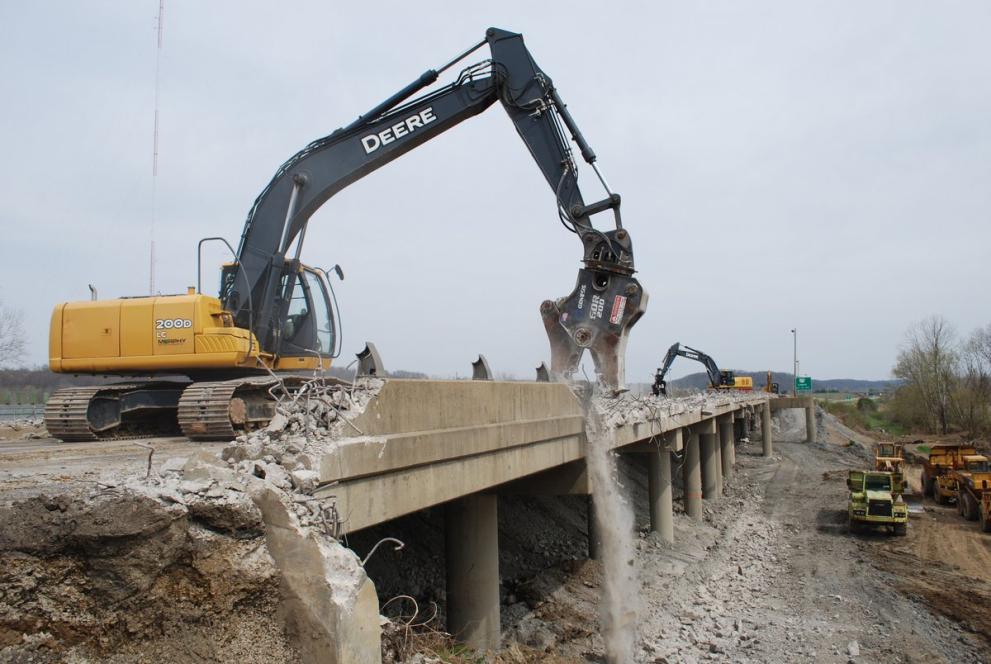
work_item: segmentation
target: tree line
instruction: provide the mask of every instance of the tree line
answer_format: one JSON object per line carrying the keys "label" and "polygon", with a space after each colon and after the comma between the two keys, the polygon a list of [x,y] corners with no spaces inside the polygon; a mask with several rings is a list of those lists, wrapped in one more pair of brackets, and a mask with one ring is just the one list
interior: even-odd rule
{"label": "tree line", "polygon": [[893,374],[904,382],[895,392],[888,408],[893,419],[914,430],[944,434],[957,431],[978,435],[991,433],[991,323],[963,337],[944,317],[933,315],[911,326],[897,356]]}

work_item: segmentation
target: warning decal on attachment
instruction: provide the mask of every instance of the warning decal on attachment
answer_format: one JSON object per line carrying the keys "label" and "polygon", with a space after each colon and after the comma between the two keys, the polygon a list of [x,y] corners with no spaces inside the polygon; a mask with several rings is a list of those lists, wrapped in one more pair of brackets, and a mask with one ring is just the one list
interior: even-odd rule
{"label": "warning decal on attachment", "polygon": [[615,297],[609,320],[611,324],[619,324],[623,317],[627,300],[625,296],[616,295]]}

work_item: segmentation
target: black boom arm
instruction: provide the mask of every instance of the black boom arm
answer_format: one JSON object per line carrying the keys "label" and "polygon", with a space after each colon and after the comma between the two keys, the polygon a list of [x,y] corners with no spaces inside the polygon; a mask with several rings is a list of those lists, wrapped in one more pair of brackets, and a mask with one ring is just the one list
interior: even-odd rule
{"label": "black boom arm", "polygon": [[[544,303],[541,308],[552,343],[552,370],[564,374],[575,370],[583,349],[589,347],[604,381],[616,387],[623,382],[622,357],[627,332],[645,310],[647,297],[635,279],[631,240],[620,223],[620,197],[607,189],[606,199],[586,205],[579,190],[576,164],[565,131],[570,134],[586,162],[595,167],[596,156],[579,131],[549,77],[536,65],[519,34],[490,28],[485,40],[438,70],[431,70],[347,126],[308,145],[282,165],[249,211],[238,251],[237,274],[225,280],[221,295],[225,308],[234,313],[239,325],[252,328],[265,351],[276,353],[300,264],[299,259],[309,218],[335,193],[500,100],[555,195],[560,221],[582,240],[586,268],[581,271],[572,296]],[[437,80],[439,74],[487,42],[493,58],[462,70],[454,82],[415,99],[408,99]],[[616,228],[603,232],[592,227],[591,215],[612,209]]]}
{"label": "black boom arm", "polygon": [[710,383],[713,388],[720,386],[723,382],[722,373],[713,358],[703,352],[676,342],[668,350],[661,367],[657,370],[652,388],[654,395],[667,395],[665,377],[675,358],[679,356],[700,362],[705,366]]}

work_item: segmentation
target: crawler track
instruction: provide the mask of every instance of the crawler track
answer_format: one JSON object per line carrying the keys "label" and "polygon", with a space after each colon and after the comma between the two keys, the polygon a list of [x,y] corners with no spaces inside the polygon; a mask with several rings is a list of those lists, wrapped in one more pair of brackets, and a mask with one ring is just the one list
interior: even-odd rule
{"label": "crawler track", "polygon": [[194,383],[183,392],[178,409],[178,422],[183,434],[192,440],[228,440],[241,432],[266,425],[275,413],[275,402],[269,390],[281,383],[272,377],[260,377],[222,381]]}
{"label": "crawler track", "polygon": [[99,439],[98,435],[91,429],[87,420],[87,412],[91,400],[103,387],[78,387],[61,389],[52,394],[45,406],[44,417],[45,426],[51,436],[64,441],[94,441]]}
{"label": "crawler track", "polygon": [[176,435],[179,431],[173,414],[179,395],[188,383],[164,381],[123,383],[99,386],[63,388],[55,392],[46,403],[44,418],[46,428],[52,436],[65,442],[127,439],[147,436]]}
{"label": "crawler track", "polygon": [[176,381],[136,382],[100,386],[65,388],[54,393],[46,405],[44,417],[46,427],[51,436],[64,442],[83,442],[183,435],[191,440],[200,441],[230,440],[238,434],[266,426],[275,414],[276,398],[272,388],[292,392],[300,387],[309,377],[288,375],[284,376],[252,376],[229,380],[188,383]]}

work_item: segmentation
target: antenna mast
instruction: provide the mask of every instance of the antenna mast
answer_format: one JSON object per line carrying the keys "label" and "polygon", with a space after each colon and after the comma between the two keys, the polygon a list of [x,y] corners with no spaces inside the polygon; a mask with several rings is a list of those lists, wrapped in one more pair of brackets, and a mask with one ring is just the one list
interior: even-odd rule
{"label": "antenna mast", "polygon": [[160,65],[163,40],[164,0],[159,0],[159,9],[157,19],[157,38],[156,61],[154,89],[154,116],[152,182],[152,201],[150,239],[149,290],[150,295],[155,295],[155,236],[157,192],[158,159],[159,149],[159,99]]}

